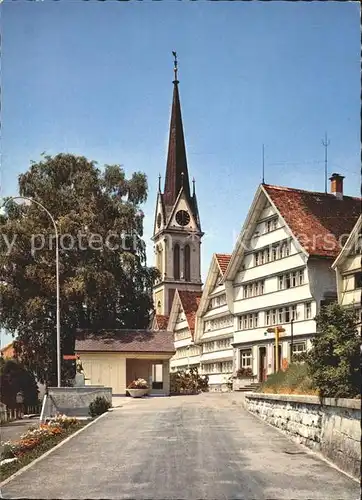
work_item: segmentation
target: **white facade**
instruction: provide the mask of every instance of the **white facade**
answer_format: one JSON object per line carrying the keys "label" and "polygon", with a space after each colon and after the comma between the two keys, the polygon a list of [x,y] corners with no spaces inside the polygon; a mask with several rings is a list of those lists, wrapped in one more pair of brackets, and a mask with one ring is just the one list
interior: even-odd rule
{"label": "white facade", "polygon": [[285,221],[260,187],[232,258],[232,271],[225,276],[229,307],[234,316],[234,369],[251,368],[256,380],[261,381],[276,370],[275,340],[274,333],[266,333],[267,329],[280,325],[286,330],[279,338],[279,369],[291,361],[291,345],[293,341],[293,352],[303,352],[311,346],[310,340],[316,330],[314,318],[322,301],[336,295],[336,285],[330,261],[310,258],[291,233]]}
{"label": "white facade", "polygon": [[362,281],[361,256],[362,241],[361,237],[362,217],[361,215],[339,255],[332,266],[336,273],[337,282],[338,300],[342,306],[356,309],[360,324],[361,320],[361,303]]}
{"label": "white facade", "polygon": [[225,287],[222,283],[222,272],[219,266],[217,256],[214,254],[196,318],[195,337],[195,342],[201,346],[202,351],[200,359],[201,374],[209,376],[209,387],[210,391],[215,391],[226,390],[228,381],[233,374],[233,347],[232,347],[234,328],[234,320],[233,316],[230,312],[227,304]]}
{"label": "white facade", "polygon": [[178,293],[176,292],[170,315],[168,330],[174,332],[174,343],[176,351],[175,355],[171,358],[170,363],[171,371],[185,370],[191,367],[197,366],[199,369],[200,363],[201,348],[193,342],[193,332],[188,322],[187,317]]}

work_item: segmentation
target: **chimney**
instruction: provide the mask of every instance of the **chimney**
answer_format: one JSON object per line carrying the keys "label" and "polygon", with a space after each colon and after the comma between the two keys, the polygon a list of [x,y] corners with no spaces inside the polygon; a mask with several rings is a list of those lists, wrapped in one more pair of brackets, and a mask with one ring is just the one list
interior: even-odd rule
{"label": "chimney", "polygon": [[343,198],[343,182],[344,176],[341,175],[334,172],[330,178],[331,184],[331,194],[335,195],[336,199],[342,200]]}

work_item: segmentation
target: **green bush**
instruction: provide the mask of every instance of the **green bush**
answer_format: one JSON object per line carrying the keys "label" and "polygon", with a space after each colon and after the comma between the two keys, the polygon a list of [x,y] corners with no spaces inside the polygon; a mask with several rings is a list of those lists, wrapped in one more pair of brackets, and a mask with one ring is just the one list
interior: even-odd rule
{"label": "green bush", "polygon": [[360,394],[361,386],[360,355],[360,338],[357,327],[357,318],[355,312],[341,307],[337,304],[331,304],[322,308],[316,318],[317,332],[312,341],[312,349],[308,352],[307,361],[309,368],[309,372],[314,384],[318,388],[320,397],[339,397],[352,398]]}
{"label": "green bush", "polygon": [[199,375],[197,367],[192,367],[184,372],[183,370],[179,371],[170,373],[170,394],[195,394],[201,392],[208,392],[208,383],[209,379],[207,375],[203,376]]}
{"label": "green bush", "polygon": [[106,398],[102,396],[97,396],[95,400],[90,403],[89,408],[89,414],[93,417],[99,416],[100,415],[108,411],[108,410],[111,406],[111,404]]}

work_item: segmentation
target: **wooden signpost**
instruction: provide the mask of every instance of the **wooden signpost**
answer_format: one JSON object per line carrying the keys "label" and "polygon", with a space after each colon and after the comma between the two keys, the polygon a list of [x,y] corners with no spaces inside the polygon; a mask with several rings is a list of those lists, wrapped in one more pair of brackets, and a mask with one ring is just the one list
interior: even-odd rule
{"label": "wooden signpost", "polygon": [[275,326],[277,327],[272,327],[267,329],[268,334],[269,333],[274,333],[275,337],[275,358],[276,356],[275,362],[276,360],[275,367],[275,371],[278,372],[279,370],[279,342],[280,334],[286,331],[285,330],[285,329],[280,326]]}

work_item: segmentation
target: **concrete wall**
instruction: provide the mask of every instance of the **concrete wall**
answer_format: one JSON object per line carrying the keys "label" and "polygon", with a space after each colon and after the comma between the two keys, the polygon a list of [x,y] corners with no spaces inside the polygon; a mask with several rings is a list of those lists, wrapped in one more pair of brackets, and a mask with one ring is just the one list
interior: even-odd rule
{"label": "concrete wall", "polygon": [[89,404],[97,398],[95,397],[104,397],[112,404],[112,388],[100,386],[86,386],[84,387],[71,387],[49,388],[48,395],[44,398],[41,416],[41,421],[60,413],[69,416],[73,416],[80,417],[89,416]]}
{"label": "concrete wall", "polygon": [[295,440],[321,453],[338,467],[356,478],[360,478],[361,449],[360,445],[361,435],[361,400],[353,399],[337,399],[325,398],[322,405],[317,396],[279,395],[250,393],[245,395],[245,404],[247,409],[269,423],[279,428]]}

